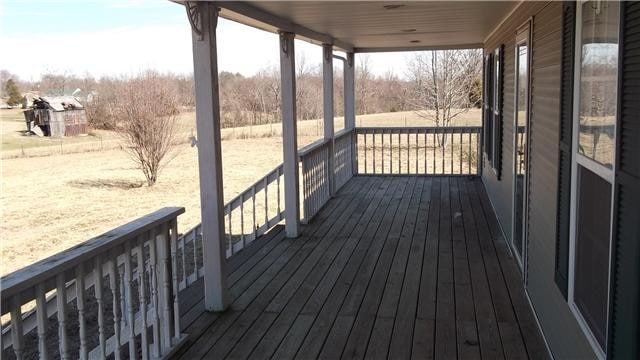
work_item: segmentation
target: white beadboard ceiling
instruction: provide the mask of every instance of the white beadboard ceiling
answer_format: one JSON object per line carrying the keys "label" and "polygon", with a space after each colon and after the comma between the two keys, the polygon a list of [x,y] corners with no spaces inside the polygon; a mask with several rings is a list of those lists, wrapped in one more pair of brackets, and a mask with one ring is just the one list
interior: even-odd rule
{"label": "white beadboard ceiling", "polygon": [[[393,50],[435,48],[449,48],[479,46],[490,33],[517,5],[518,1],[426,1],[384,2],[373,1],[363,2],[343,1],[339,2],[299,1],[247,1],[246,4],[268,16],[272,15],[285,21],[318,33],[325,34],[343,44],[352,46],[358,51]],[[222,5],[221,15],[227,18],[271,31],[278,29],[250,18],[236,10],[227,9]]]}

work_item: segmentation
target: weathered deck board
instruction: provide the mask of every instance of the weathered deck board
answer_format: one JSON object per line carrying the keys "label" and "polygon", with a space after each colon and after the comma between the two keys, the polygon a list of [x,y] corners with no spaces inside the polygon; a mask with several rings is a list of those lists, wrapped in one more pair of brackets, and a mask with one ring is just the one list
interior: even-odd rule
{"label": "weathered deck board", "polygon": [[188,290],[189,299],[181,300],[184,332],[190,334],[188,342],[175,357],[187,359],[200,358],[394,358],[459,358],[463,359],[528,358],[543,358],[547,356],[543,341],[527,302],[519,271],[506,245],[479,178],[449,177],[353,177],[310,223],[302,227],[302,236],[296,239],[285,239],[281,228],[274,229],[228,264],[228,277],[233,301],[229,310],[223,313],[203,313],[202,299],[192,298],[201,295],[201,281]]}

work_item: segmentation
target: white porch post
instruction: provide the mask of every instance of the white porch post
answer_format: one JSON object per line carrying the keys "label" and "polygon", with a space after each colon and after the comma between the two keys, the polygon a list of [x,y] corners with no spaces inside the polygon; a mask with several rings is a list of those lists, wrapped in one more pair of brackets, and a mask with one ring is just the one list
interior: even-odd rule
{"label": "white porch post", "polygon": [[203,237],[203,248],[205,307],[207,311],[221,311],[226,309],[229,300],[225,269],[225,258],[223,196],[219,99],[216,35],[218,9],[214,4],[206,2],[186,3],[187,11],[192,28],[192,36],[196,101],[196,110],[201,207],[201,214]]}
{"label": "white porch post", "polygon": [[355,76],[354,53],[350,52],[346,52],[346,60],[343,67],[344,71],[344,124],[346,129],[350,129],[355,127]]}
{"label": "white porch post", "polygon": [[287,237],[292,238],[298,237],[300,232],[299,199],[299,181],[297,140],[295,64],[294,34],[289,32],[280,32],[280,55],[281,77],[282,125],[284,170],[285,212],[285,232]]}
{"label": "white porch post", "polygon": [[325,141],[329,141],[328,173],[330,194],[332,197],[335,193],[334,166],[334,145],[333,147],[334,132],[333,83],[333,46],[330,44],[322,44],[323,52],[323,107],[324,129],[324,137]]}

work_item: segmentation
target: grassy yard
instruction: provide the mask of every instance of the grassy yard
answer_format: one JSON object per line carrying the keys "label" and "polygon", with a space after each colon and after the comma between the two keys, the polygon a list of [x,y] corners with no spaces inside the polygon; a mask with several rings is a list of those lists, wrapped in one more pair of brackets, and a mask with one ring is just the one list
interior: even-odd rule
{"label": "grassy yard", "polygon": [[[179,229],[184,232],[199,222],[200,210],[197,149],[189,146],[186,140],[195,127],[194,113],[184,113],[180,119],[184,129],[179,137],[185,142],[177,147],[175,156],[162,172],[156,185],[150,188],[144,185],[144,178],[126,153],[118,149],[120,142],[116,134],[106,131],[96,131],[92,135],[74,138],[54,139],[22,136],[21,131],[25,129],[21,111],[0,109],[2,148],[0,201],[2,214],[0,252],[0,271],[3,275],[72,246],[126,222],[165,206],[184,206],[187,212],[179,218]],[[223,130],[224,198],[229,200],[282,161],[281,124],[274,124]],[[359,116],[357,126],[380,126],[429,125],[426,121],[409,112]],[[299,122],[299,145],[303,146],[321,137],[321,123],[314,121]],[[459,119],[459,125],[480,125],[480,111],[472,110]],[[341,128],[342,119],[336,119],[336,129]]]}

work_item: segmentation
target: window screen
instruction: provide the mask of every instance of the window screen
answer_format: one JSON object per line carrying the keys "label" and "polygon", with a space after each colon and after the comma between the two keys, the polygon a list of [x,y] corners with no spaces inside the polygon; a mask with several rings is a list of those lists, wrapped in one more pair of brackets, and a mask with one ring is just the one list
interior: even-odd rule
{"label": "window screen", "polygon": [[603,349],[605,348],[607,321],[609,264],[611,203],[611,184],[585,167],[578,166],[578,182],[577,227],[575,245],[575,260],[574,301],[595,337]]}

